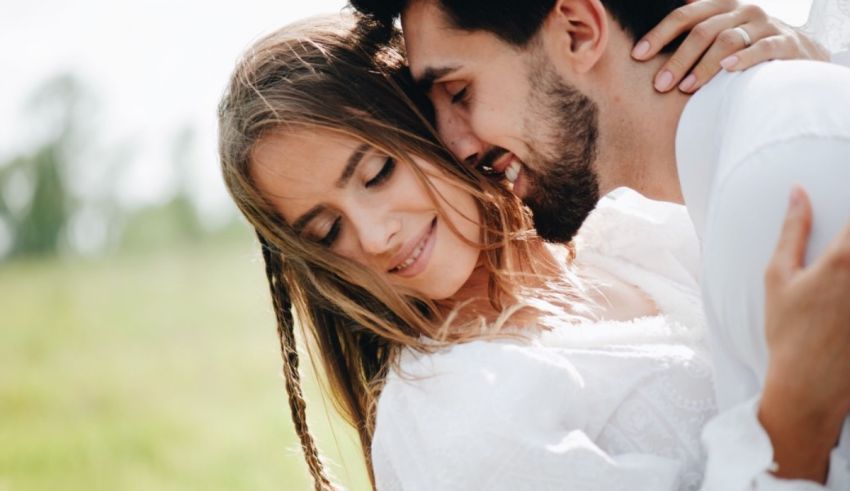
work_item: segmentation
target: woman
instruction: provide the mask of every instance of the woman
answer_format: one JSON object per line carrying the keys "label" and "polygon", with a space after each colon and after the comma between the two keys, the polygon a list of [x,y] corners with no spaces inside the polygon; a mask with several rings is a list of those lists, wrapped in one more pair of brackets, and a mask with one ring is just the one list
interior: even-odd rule
{"label": "woman", "polygon": [[[305,421],[294,335],[295,318],[314,343],[338,408],[357,429],[373,481],[379,489],[432,489],[580,487],[646,489],[692,489],[700,484],[703,459],[698,440],[701,427],[714,411],[710,373],[700,332],[699,300],[693,269],[696,247],[682,209],[643,201],[631,194],[603,204],[583,236],[588,244],[549,248],[533,236],[525,209],[502,185],[459,165],[437,142],[406,73],[397,41],[386,44],[367,23],[322,19],[291,26],[258,42],[236,69],[220,109],[220,151],[226,183],[238,206],[258,231],[276,313],[292,414],[317,490],[332,487]],[[604,227],[635,227],[631,242],[609,243]]]}

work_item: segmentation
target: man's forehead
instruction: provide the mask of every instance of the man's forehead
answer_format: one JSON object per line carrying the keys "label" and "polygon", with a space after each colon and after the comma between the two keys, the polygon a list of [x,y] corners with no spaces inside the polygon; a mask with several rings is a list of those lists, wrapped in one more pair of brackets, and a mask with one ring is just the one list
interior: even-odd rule
{"label": "man's forehead", "polygon": [[408,3],[407,7],[402,11],[401,22],[409,66],[415,79],[421,80],[427,69],[441,68],[454,63],[449,57],[457,50],[452,48],[452,39],[460,34],[457,30],[450,27],[449,20],[436,0],[415,0]]}

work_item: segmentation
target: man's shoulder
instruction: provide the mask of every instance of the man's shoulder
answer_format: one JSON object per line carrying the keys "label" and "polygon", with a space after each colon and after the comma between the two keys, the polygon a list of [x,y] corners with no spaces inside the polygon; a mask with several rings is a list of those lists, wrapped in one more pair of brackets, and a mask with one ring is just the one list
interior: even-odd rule
{"label": "man's shoulder", "polygon": [[779,107],[793,103],[795,99],[801,98],[815,100],[822,100],[826,97],[850,94],[850,68],[829,63],[805,60],[778,60],[764,63],[743,72],[733,75],[728,86],[728,90],[741,92],[751,99],[766,100]]}
{"label": "man's shoulder", "polygon": [[736,155],[748,154],[759,147],[802,137],[819,137],[838,136],[850,138],[850,69],[827,63],[808,61],[775,61],[762,64],[742,73],[731,74],[721,89],[720,98],[724,124],[722,130],[726,149],[736,149]]}

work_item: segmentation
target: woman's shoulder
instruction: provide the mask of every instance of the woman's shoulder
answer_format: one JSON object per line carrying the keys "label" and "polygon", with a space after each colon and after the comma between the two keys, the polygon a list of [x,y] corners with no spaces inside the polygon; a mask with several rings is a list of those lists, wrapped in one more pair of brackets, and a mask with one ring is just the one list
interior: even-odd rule
{"label": "woman's shoulder", "polygon": [[389,374],[384,391],[420,391],[424,389],[430,394],[441,393],[454,393],[465,398],[484,392],[502,392],[514,386],[522,386],[525,391],[530,391],[548,376],[579,376],[567,359],[547,349],[537,341],[540,336],[525,338],[481,339],[452,345],[431,353],[424,353],[408,349],[402,351],[397,367]]}
{"label": "woman's shoulder", "polygon": [[422,353],[407,349],[402,352],[397,367],[390,372],[378,401],[377,426],[400,417],[405,419],[406,423],[420,425],[425,428],[435,424],[465,427],[472,432],[477,425],[509,425],[517,422],[513,419],[519,414],[529,414],[529,408],[546,412],[542,408],[559,407],[562,412],[582,412],[579,394],[582,386],[582,376],[566,358],[532,340],[501,340],[478,340],[454,345],[432,353]]}
{"label": "woman's shoulder", "polygon": [[480,340],[455,345],[433,353],[403,352],[397,368],[390,373],[378,401],[372,452],[376,478],[388,489],[401,488],[390,484],[394,480],[417,484],[422,489],[447,489],[447,482],[452,489],[467,489],[461,483],[483,483],[495,465],[502,465],[535,435],[559,435],[563,429],[584,427],[588,415],[580,376],[564,358],[555,356],[534,341]]}
{"label": "woman's shoulder", "polygon": [[614,268],[616,262],[625,262],[667,278],[685,286],[696,288],[700,263],[700,252],[699,241],[686,207],[674,203],[652,200],[628,188],[619,188],[602,199],[583,225],[576,238],[577,262],[587,261],[606,268]]}
{"label": "woman's shoulder", "polygon": [[655,249],[659,247],[683,247],[696,246],[697,239],[695,230],[686,209],[683,205],[650,199],[631,189],[623,187],[613,191],[601,199],[594,210],[587,218],[578,234],[579,247],[589,247],[597,251],[616,254],[620,253],[636,255],[633,248],[637,247],[641,251]]}

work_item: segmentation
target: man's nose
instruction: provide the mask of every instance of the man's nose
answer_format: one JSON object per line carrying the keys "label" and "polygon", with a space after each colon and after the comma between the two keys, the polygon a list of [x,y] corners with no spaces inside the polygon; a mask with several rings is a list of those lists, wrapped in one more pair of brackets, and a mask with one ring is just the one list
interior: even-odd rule
{"label": "man's nose", "polygon": [[459,160],[474,166],[476,162],[485,149],[485,144],[473,132],[471,127],[466,120],[454,111],[450,109],[437,110],[437,130],[442,140],[447,147],[455,156]]}

